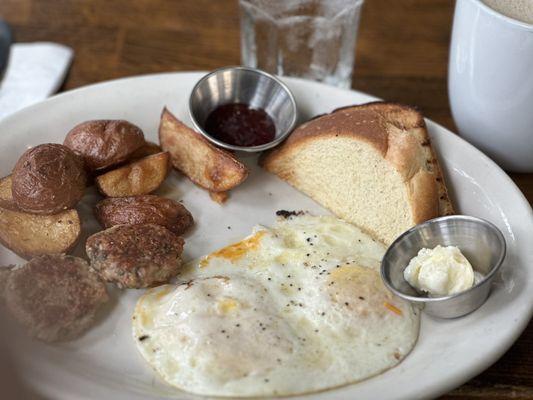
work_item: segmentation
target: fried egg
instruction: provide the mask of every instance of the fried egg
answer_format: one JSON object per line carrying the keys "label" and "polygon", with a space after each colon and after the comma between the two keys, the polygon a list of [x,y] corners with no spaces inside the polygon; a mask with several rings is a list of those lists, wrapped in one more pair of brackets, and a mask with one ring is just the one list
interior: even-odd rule
{"label": "fried egg", "polygon": [[133,317],[133,331],[134,339],[143,357],[169,384],[186,391],[201,395],[238,397],[294,395],[318,391],[359,381],[380,373],[398,364],[416,344],[419,328],[419,312],[408,303],[390,293],[381,282],[379,267],[385,248],[354,226],[330,216],[297,215],[281,220],[272,228],[257,227],[250,237],[187,264],[176,285],[165,285],[150,290],[138,300]]}

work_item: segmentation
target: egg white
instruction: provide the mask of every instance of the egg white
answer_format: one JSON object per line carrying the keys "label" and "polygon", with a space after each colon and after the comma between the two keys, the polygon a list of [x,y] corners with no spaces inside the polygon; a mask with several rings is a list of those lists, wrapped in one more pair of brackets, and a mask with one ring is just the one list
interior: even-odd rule
{"label": "egg white", "polygon": [[170,384],[192,393],[217,396],[256,396],[293,395],[317,391],[359,381],[379,373],[398,364],[416,344],[419,328],[419,314],[409,304],[391,294],[384,286],[379,275],[379,264],[385,248],[353,226],[334,217],[302,215],[281,220],[271,229],[258,227],[250,237],[186,265],[178,285],[165,285],[148,291],[138,302],[133,317],[133,336],[145,360]]}

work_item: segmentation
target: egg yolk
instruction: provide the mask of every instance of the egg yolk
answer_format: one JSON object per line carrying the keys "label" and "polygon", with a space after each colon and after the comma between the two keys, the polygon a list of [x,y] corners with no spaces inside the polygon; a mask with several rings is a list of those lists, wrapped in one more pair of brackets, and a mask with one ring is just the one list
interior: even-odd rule
{"label": "egg yolk", "polygon": [[203,259],[200,263],[200,267],[202,268],[207,266],[212,258],[223,258],[232,261],[242,258],[245,254],[251,250],[255,250],[259,247],[261,239],[265,234],[265,231],[260,231],[248,238],[241,241],[225,247],[209,255]]}

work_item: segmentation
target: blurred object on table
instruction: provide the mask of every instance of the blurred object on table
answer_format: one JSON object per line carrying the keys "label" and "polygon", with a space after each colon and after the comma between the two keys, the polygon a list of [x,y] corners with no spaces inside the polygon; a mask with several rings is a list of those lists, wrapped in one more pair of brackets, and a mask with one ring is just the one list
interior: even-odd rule
{"label": "blurred object on table", "polygon": [[0,20],[0,81],[2,78],[8,62],[10,46],[11,45],[12,37],[10,29],[8,25],[4,21]]}
{"label": "blurred object on table", "polygon": [[241,22],[241,56],[243,65],[261,69],[274,74],[292,76],[320,81],[343,88],[350,88],[354,61],[356,40],[360,14],[363,0],[240,0]]}
{"label": "blurred object on table", "polygon": [[9,60],[3,79],[0,83],[0,119],[18,110],[45,99],[57,91],[61,86],[72,60],[73,52],[70,48],[56,43],[38,42],[36,43],[18,43],[11,46]]}
{"label": "blurred object on table", "polygon": [[[524,21],[533,21],[533,0],[512,1],[506,0],[490,1],[497,9],[491,8],[479,0],[458,0],[456,4],[450,51],[448,84],[451,110],[461,136],[492,158],[503,168],[509,171],[533,173],[533,115],[532,111],[533,95],[533,24]],[[520,15],[521,20],[510,18],[505,14]]]}

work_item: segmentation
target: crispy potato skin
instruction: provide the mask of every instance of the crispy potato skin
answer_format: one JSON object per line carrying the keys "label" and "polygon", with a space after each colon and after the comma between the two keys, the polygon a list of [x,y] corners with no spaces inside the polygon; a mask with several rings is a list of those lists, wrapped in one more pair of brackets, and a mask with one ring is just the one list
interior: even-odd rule
{"label": "crispy potato skin", "polygon": [[96,184],[101,193],[109,197],[122,197],[142,195],[150,193],[156,190],[163,182],[167,176],[170,170],[169,153],[164,152],[146,157],[132,163],[113,170],[101,175],[96,178]]}
{"label": "crispy potato skin", "polygon": [[152,155],[163,152],[163,151],[159,145],[155,143],[148,141],[143,146],[130,155],[129,159],[130,161],[134,161]]}
{"label": "crispy potato skin", "polygon": [[44,341],[51,342],[71,340],[79,336],[91,326],[95,315],[99,308],[109,300],[105,284],[95,273],[91,271],[87,262],[80,258],[63,255],[46,255],[33,259],[22,267],[9,270],[2,278],[6,278],[3,296],[7,308],[17,321],[27,328],[30,334]]}
{"label": "crispy potato skin", "polygon": [[137,196],[118,198],[108,198],[101,201],[95,206],[94,212],[95,216],[102,226],[106,229],[116,225],[129,224],[154,224],[163,226],[178,235],[182,234],[190,228],[193,224],[193,218],[189,211],[180,203],[170,199],[152,195]]}
{"label": "crispy potato skin", "polygon": [[214,146],[197,132],[187,126],[179,120],[165,108],[162,112],[159,129],[159,139],[162,149],[170,153],[173,167],[181,172],[197,185],[212,192],[226,192],[242,183],[248,177],[248,169],[230,153]]}
{"label": "crispy potato skin", "polygon": [[88,169],[95,170],[106,168],[119,164],[125,161],[136,151],[145,145],[144,135],[141,129],[127,121],[123,120],[94,120],[84,122],[74,127],[67,135],[64,141],[64,145],[68,147],[83,158]]}
{"label": "crispy potato skin", "polygon": [[83,196],[86,185],[86,175],[82,160],[68,148],[59,144],[42,144],[28,150],[20,157],[12,172],[12,195],[17,207],[26,212],[38,214],[55,214],[75,206]]}
{"label": "crispy potato skin", "polygon": [[12,210],[16,210],[18,209],[15,204],[12,197],[12,182],[11,175],[5,177],[0,179],[0,207]]}
{"label": "crispy potato skin", "polygon": [[118,225],[90,236],[86,243],[86,251],[91,263],[91,267],[106,281],[115,283],[119,288],[145,288],[168,282],[168,280],[176,276],[181,266],[181,254],[183,250],[184,240],[167,229],[161,226],[153,224],[144,224],[140,225]]}
{"label": "crispy potato skin", "polygon": [[210,190],[209,195],[211,199],[212,200],[220,205],[222,205],[226,202],[229,197],[229,192],[213,192],[211,191]]}

